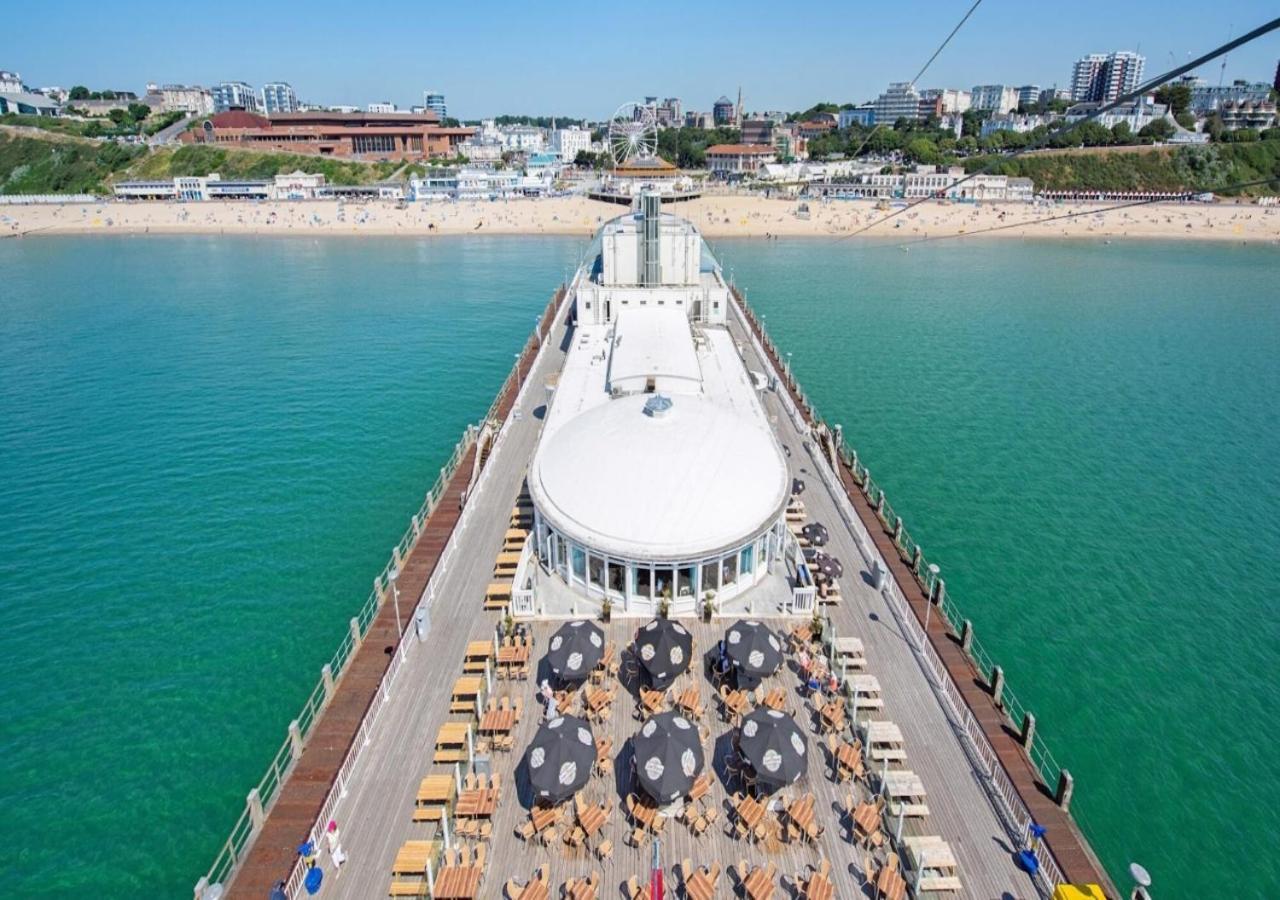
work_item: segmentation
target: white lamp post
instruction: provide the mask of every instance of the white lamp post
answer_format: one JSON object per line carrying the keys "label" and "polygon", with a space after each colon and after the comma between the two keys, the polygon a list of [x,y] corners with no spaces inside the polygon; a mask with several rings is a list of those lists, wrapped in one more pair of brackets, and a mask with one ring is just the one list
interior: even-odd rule
{"label": "white lamp post", "polygon": [[929,582],[928,594],[926,598],[926,610],[924,622],[925,635],[927,639],[927,631],[929,623],[930,614],[933,603],[934,590],[936,589],[937,579],[940,570],[938,564],[930,564],[928,570],[930,575]]}
{"label": "white lamp post", "polygon": [[1129,865],[1129,872],[1135,883],[1134,889],[1131,894],[1131,900],[1149,900],[1150,895],[1147,890],[1151,885],[1152,881],[1150,876],[1146,869],[1138,863],[1134,862]]}
{"label": "white lamp post", "polygon": [[398,578],[400,573],[398,569],[394,568],[388,573],[388,580],[391,585],[393,593],[393,602],[396,622],[397,642],[399,648],[402,644],[402,627],[399,606]]}

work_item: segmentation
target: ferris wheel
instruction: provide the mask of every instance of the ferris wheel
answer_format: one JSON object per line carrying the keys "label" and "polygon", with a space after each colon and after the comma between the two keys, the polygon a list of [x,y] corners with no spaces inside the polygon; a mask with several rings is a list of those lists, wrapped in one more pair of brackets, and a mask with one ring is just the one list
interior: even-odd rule
{"label": "ferris wheel", "polygon": [[615,112],[609,123],[608,134],[609,151],[615,165],[620,166],[627,162],[656,156],[658,145],[658,133],[656,117],[651,107],[632,102],[621,105]]}

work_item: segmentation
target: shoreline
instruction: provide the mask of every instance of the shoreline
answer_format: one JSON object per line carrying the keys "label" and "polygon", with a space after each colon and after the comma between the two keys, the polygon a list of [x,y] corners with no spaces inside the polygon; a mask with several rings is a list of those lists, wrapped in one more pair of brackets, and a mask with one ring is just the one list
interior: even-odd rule
{"label": "shoreline", "polygon": [[[1209,204],[1177,203],[1146,205],[1104,212],[1110,202],[1078,202],[1053,205],[1017,203],[961,204],[930,200],[902,212],[877,210],[873,200],[799,200],[739,195],[708,196],[668,206],[668,210],[691,220],[707,238],[852,238],[855,232],[883,219],[857,238],[897,240],[907,244],[930,238],[1130,238],[1280,242],[1280,207],[1231,203]],[[429,237],[474,234],[590,237],[604,221],[625,212],[625,207],[579,197],[412,203],[401,209],[388,201],[241,201],[195,202],[151,201],[16,205],[0,205],[0,237],[106,234],[300,235]],[[1031,220],[1070,214],[1073,218],[1033,224]],[[796,216],[801,201],[808,205],[808,218]],[[999,225],[1002,231],[981,232]]]}

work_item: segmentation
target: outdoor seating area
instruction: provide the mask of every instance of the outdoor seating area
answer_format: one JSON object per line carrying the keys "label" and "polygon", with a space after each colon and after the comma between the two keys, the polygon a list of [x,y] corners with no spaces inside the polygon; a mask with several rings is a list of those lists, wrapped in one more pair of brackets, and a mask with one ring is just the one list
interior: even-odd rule
{"label": "outdoor seating area", "polygon": [[[655,837],[661,839],[661,862],[684,897],[803,897],[936,895],[961,889],[956,861],[947,842],[929,830],[926,786],[910,769],[901,729],[856,698],[880,699],[861,643],[816,631],[810,620],[780,619],[733,623],[680,621],[681,630],[649,631],[633,622],[534,622],[524,634],[468,644],[446,702],[449,716],[429,743],[433,767],[422,775],[389,892],[395,896],[492,896],[498,887],[485,885],[485,856],[502,858],[504,872],[533,872],[529,880],[507,880],[503,895],[516,898],[646,896]],[[811,690],[809,676],[820,670],[843,674],[834,690]],[[536,679],[502,676],[517,654]],[[718,673],[717,652],[729,657],[736,646],[741,661]],[[707,668],[690,665],[698,646],[710,648]],[[860,859],[862,864],[834,870],[829,860]],[[777,645],[776,663],[757,649]]]}

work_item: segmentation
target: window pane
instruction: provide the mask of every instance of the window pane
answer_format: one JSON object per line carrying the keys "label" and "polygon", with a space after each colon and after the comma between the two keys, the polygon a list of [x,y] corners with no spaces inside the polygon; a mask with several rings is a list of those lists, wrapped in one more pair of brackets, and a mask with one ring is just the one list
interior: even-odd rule
{"label": "window pane", "polygon": [[603,589],[604,569],[604,561],[601,557],[591,554],[588,567],[590,584],[594,587]]}
{"label": "window pane", "polygon": [[576,578],[581,579],[585,578],[586,555],[582,548],[574,544],[571,549],[571,553],[573,573]]}
{"label": "window pane", "polygon": [[658,568],[654,569],[655,587],[654,597],[672,596],[674,592],[673,587],[674,574],[672,568]]}
{"label": "window pane", "polygon": [[718,563],[715,561],[702,564],[701,581],[701,590],[704,596],[708,590],[718,590]]}
{"label": "window pane", "polygon": [[737,563],[738,559],[736,554],[723,558],[722,567],[722,584],[727,586],[735,582],[737,578]]}
{"label": "window pane", "polygon": [[754,561],[754,544],[743,548],[741,551],[740,571],[745,574],[749,574],[753,572],[754,568],[753,559]]}
{"label": "window pane", "polygon": [[610,561],[608,565],[608,586],[610,591],[622,595],[625,591],[625,565],[615,561]]}
{"label": "window pane", "polygon": [[651,593],[651,571],[649,567],[645,566],[636,566],[632,568],[634,573],[633,586],[633,595],[646,599],[650,597]]}
{"label": "window pane", "polygon": [[694,589],[693,585],[694,571],[692,567],[677,569],[678,585],[677,596],[692,596]]}

